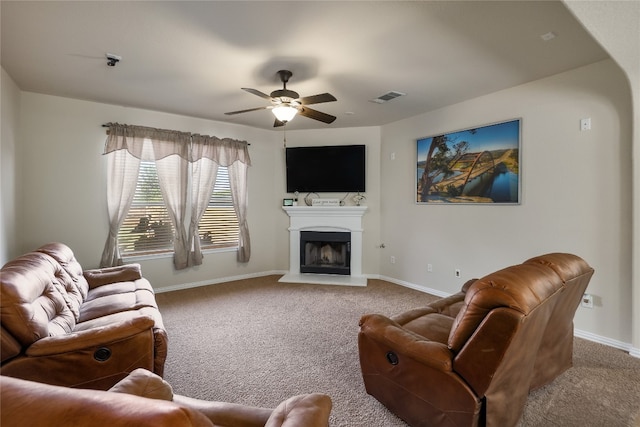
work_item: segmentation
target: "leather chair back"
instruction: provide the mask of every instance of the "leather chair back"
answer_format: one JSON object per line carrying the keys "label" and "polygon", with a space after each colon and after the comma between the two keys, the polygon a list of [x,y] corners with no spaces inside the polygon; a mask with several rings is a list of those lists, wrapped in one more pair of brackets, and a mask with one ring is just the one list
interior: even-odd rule
{"label": "leather chair back", "polygon": [[[69,276],[54,259],[43,253],[31,252],[7,263],[2,269],[0,310],[2,325],[21,346],[26,347],[38,340],[45,337],[67,334],[72,331],[76,323],[78,312],[77,290]],[[69,295],[67,289],[77,293]]]}

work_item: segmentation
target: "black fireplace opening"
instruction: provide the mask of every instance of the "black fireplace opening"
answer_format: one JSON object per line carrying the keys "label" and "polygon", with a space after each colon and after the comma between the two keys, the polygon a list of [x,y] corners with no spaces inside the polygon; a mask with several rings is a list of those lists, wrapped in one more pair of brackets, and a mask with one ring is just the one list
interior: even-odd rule
{"label": "black fireplace opening", "polygon": [[310,231],[300,231],[300,273],[333,274],[350,275],[351,236],[351,232],[332,232]]}

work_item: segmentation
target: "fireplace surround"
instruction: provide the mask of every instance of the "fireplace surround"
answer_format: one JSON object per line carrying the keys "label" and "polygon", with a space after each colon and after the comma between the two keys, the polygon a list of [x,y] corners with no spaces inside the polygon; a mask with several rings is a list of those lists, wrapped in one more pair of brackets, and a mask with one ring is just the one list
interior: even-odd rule
{"label": "fireplace surround", "polygon": [[[362,274],[362,218],[367,209],[367,206],[282,206],[290,219],[289,233],[290,247],[290,253],[289,272],[281,278],[280,282],[328,284],[358,286],[366,286],[366,278]],[[301,236],[302,232],[318,232],[349,233],[349,249],[348,273],[335,271],[330,273],[314,272],[308,273],[301,270]]]}

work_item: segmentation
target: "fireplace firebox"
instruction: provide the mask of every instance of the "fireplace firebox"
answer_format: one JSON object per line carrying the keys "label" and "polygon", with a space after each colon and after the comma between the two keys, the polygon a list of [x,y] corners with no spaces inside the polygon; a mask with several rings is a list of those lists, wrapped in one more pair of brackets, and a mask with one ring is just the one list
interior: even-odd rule
{"label": "fireplace firebox", "polygon": [[300,233],[300,273],[328,274],[350,275],[351,236],[350,232],[303,231],[302,231]]}

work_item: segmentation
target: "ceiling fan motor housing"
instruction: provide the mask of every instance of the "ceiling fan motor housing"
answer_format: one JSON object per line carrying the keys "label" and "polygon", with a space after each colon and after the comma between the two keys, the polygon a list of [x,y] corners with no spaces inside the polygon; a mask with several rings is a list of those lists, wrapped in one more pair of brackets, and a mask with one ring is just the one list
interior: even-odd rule
{"label": "ceiling fan motor housing", "polygon": [[[276,90],[272,92],[271,92],[270,96],[273,98],[280,98],[284,102],[289,102],[292,100],[298,99],[300,95],[296,92],[291,90],[285,89],[279,89],[281,90]],[[290,99],[285,99],[288,98]]]}

